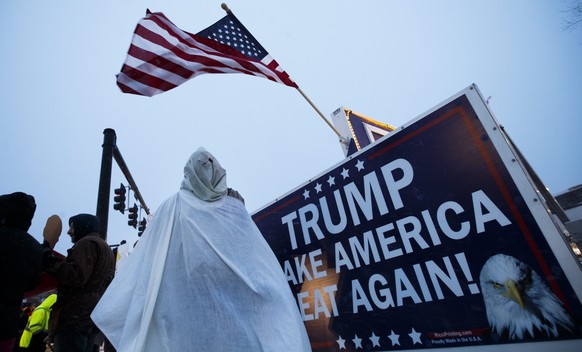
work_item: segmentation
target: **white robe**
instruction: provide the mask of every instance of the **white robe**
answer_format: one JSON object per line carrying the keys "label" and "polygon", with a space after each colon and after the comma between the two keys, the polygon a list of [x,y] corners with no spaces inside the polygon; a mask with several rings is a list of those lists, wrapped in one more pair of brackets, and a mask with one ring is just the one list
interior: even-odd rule
{"label": "white robe", "polygon": [[241,201],[227,196],[212,202],[206,202],[196,197],[191,191],[183,189],[163,203],[155,214],[138,243],[90,316],[119,352],[133,351],[172,352],[191,351],[311,351],[305,327],[281,267],[274,254],[260,233]]}

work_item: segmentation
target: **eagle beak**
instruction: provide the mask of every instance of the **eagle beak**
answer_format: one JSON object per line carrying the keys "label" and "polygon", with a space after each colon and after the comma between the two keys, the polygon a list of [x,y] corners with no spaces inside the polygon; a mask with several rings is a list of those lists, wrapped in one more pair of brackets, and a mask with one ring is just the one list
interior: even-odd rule
{"label": "eagle beak", "polygon": [[522,296],[516,282],[512,280],[508,280],[504,283],[507,289],[507,297],[519,304],[521,308],[524,308],[523,299],[522,301]]}

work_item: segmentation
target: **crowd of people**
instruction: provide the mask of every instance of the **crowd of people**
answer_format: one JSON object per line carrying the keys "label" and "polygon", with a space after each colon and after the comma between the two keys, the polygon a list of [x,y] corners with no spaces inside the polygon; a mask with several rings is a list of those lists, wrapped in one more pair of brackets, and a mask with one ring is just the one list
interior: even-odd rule
{"label": "crowd of people", "polygon": [[[56,352],[92,352],[105,340],[113,351],[178,351],[201,350],[226,351],[310,351],[310,342],[296,303],[278,261],[246,210],[242,196],[226,184],[226,173],[214,156],[200,147],[187,161],[180,189],[160,206],[137,245],[116,272],[114,252],[101,236],[98,217],[88,214],[79,214],[68,219],[69,233],[73,244],[65,259],[55,255],[53,249],[62,231],[61,219],[55,215],[46,220],[42,245],[28,233],[36,208],[34,196],[19,192],[0,196],[0,279],[4,287],[0,292],[0,352],[9,352],[21,347],[32,351],[34,336],[47,333],[40,339]],[[49,275],[57,281],[56,295],[48,296],[30,316],[23,334],[19,338],[19,321],[24,294],[37,286],[42,275]]]}
{"label": "crowd of people", "polygon": [[20,346],[19,329],[20,309],[25,292],[34,289],[40,282],[42,273],[53,276],[57,283],[57,294],[53,303],[42,305],[50,315],[47,325],[33,331],[29,329],[30,333],[46,331],[54,351],[93,351],[95,339],[99,331],[91,319],[90,314],[114,276],[115,264],[113,253],[109,246],[99,235],[99,222],[96,216],[88,214],[80,214],[69,218],[69,233],[73,245],[65,258],[55,255],[52,249],[58,241],[62,231],[61,219],[55,215],[48,218],[43,233],[44,242],[41,244],[28,233],[36,208],[35,198],[21,191],[0,196],[0,279],[4,285],[0,293],[0,352],[12,351]]}

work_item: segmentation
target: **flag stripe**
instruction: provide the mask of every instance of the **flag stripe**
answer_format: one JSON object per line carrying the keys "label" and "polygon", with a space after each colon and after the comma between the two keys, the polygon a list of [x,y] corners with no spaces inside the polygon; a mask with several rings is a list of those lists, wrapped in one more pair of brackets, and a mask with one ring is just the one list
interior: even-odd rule
{"label": "flag stripe", "polygon": [[[127,60],[132,63],[134,67],[141,65],[150,65],[166,71],[166,75],[176,75],[176,84],[180,84],[197,74],[197,71],[204,71],[208,73],[221,73],[221,71],[210,69],[212,63],[217,62],[205,56],[191,54],[175,49],[177,48],[163,38],[151,34],[148,38],[138,37],[135,38],[129,52],[131,56]],[[161,56],[169,51],[176,55]],[[151,51],[145,50],[146,47]],[[134,63],[130,60],[136,60]]]}
{"label": "flag stripe", "polygon": [[[168,60],[173,60],[178,61],[183,65],[188,67],[192,72],[191,78],[198,74],[207,72],[202,67],[213,68],[215,73],[234,73],[239,72],[249,74],[261,75],[261,70],[254,63],[243,60],[234,60],[214,50],[210,47],[205,48],[198,43],[198,47],[189,37],[185,36],[183,31],[173,30],[164,23],[160,27],[158,21],[145,21],[137,32],[138,37],[136,38],[135,43],[141,43],[145,46],[149,46],[155,48],[155,52],[161,55],[169,51],[175,55],[168,56]],[[159,65],[157,65],[165,69],[169,68]],[[143,38],[143,43],[139,40]]]}
{"label": "flag stripe", "polygon": [[[271,79],[279,83],[284,83],[276,74],[273,78],[273,71],[260,62],[256,61],[249,61],[249,58],[232,48],[214,41],[185,32],[179,29],[166,19],[158,17],[152,17],[150,21],[144,21],[143,26],[147,28],[151,31],[151,35],[143,33],[145,39],[149,40],[172,52],[178,56],[185,60],[185,64],[200,63],[206,66],[213,67],[219,70],[223,73],[242,73],[256,75],[261,75],[265,78]],[[152,34],[158,34],[158,36]]]}
{"label": "flag stripe", "polygon": [[127,56],[126,61],[117,77],[117,83],[121,90],[126,93],[152,96],[172,89],[182,84],[186,81],[200,74],[207,73],[241,73],[266,78],[275,82],[294,87],[298,87],[279,66],[277,62],[268,55],[260,61],[247,56],[235,48],[210,39],[186,32],[178,28],[161,13],[149,13],[145,18],[141,19],[136,27]]}
{"label": "flag stripe", "polygon": [[[140,66],[140,70],[146,73],[153,75],[164,75],[164,80],[169,82],[177,86],[183,83],[189,79],[192,74],[192,72],[188,70],[182,72],[182,70],[178,68],[174,71],[170,71],[160,67],[154,63],[148,62],[147,57],[156,54],[145,52],[128,58],[126,62],[126,67],[133,69],[135,67]],[[176,64],[171,62],[169,62],[166,64],[168,68],[169,67],[180,66]],[[125,72],[123,68],[121,72]]]}
{"label": "flag stripe", "polygon": [[[129,66],[124,66],[122,72],[125,76],[130,77],[137,82],[165,91],[172,89],[178,86],[156,76],[156,71],[161,71],[155,69],[150,72],[143,72],[146,70],[138,70],[133,68]],[[145,64],[142,68],[149,68]]]}
{"label": "flag stripe", "polygon": [[[149,51],[144,49],[145,45],[139,46],[132,44],[129,49],[130,59],[136,59],[133,63],[137,63],[141,61],[142,63],[164,68],[174,75],[175,75],[183,79],[187,79],[194,75],[192,71],[175,62],[160,55],[155,52]],[[136,38],[135,43],[139,43],[142,38]],[[131,62],[129,58],[127,62]]]}
{"label": "flag stripe", "polygon": [[[174,60],[180,62],[186,66],[190,63],[199,63],[206,66],[216,65],[215,59],[213,60],[199,48],[179,37],[175,33],[167,31],[160,27],[154,25],[150,22],[145,22],[143,27],[141,25],[137,32],[138,36],[134,42],[143,47],[151,46],[153,53],[159,57],[169,51],[175,55],[168,55],[165,59],[169,61]],[[194,72],[191,70],[187,70],[191,73],[187,74],[191,77]]]}
{"label": "flag stripe", "polygon": [[122,88],[122,92],[127,90],[130,91],[134,94],[149,96],[152,96],[163,92],[163,91],[149,85],[141,83],[137,80],[136,80],[124,73],[120,73],[117,77],[117,83],[120,88]]}

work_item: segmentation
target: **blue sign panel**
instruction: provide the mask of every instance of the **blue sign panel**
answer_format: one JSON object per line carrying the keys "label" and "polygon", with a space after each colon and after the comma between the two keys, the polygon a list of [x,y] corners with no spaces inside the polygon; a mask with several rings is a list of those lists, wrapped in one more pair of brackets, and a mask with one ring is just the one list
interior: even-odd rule
{"label": "blue sign panel", "polygon": [[253,218],[278,258],[298,302],[314,351],[376,351],[487,345],[539,341],[561,341],[581,338],[582,307],[575,292],[508,170],[466,95],[461,95],[449,103],[348,159],[254,214]]}

